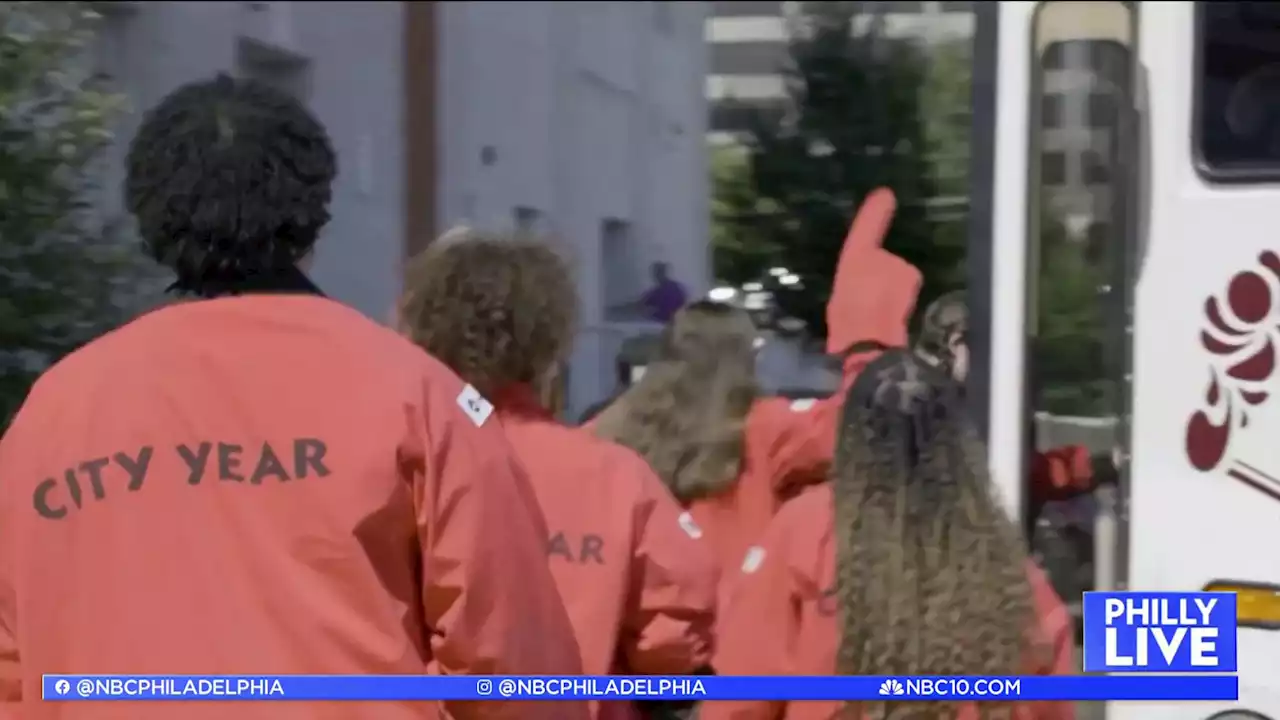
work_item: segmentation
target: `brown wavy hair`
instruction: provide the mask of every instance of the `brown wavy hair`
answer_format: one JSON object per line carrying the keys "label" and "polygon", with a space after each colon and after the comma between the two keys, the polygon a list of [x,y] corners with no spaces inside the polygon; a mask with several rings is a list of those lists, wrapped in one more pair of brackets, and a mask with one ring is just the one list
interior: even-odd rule
{"label": "brown wavy hair", "polygon": [[489,397],[512,384],[533,384],[538,390],[550,370],[557,367],[570,350],[576,329],[577,299],[573,276],[567,262],[549,245],[530,236],[488,234],[471,230],[454,230],[414,257],[406,267],[405,288],[398,307],[399,322],[407,336]]}
{"label": "brown wavy hair", "polygon": [[755,377],[755,344],[757,332],[747,312],[723,303],[699,300],[681,309],[663,331],[656,356],[641,378],[598,416],[595,433],[640,453],[681,503],[722,492],[736,481],[742,465],[745,418],[758,393]]}
{"label": "brown wavy hair", "polygon": [[[963,413],[957,385],[907,351],[895,350],[868,365],[845,399],[833,471],[837,544],[837,591],[842,626],[837,668],[842,675],[1017,675],[1027,667],[1028,652],[1045,650],[1030,643],[1035,620],[1032,589],[1027,574],[1028,554],[1018,528],[999,505],[987,470],[985,449]],[[956,702],[874,703],[852,705],[850,717],[933,720],[955,717]],[[979,705],[983,718],[1009,717],[1009,706]]]}

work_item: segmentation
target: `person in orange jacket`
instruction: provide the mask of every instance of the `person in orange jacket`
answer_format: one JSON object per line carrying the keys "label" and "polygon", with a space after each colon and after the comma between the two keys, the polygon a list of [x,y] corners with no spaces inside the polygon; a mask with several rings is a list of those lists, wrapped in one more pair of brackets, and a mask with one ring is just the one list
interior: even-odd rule
{"label": "person in orange jacket", "polygon": [[[645,457],[705,531],[729,580],[746,552],[761,535],[782,503],[808,484],[824,481],[828,462],[814,462],[823,453],[826,416],[837,404],[761,396],[755,380],[756,331],[745,311],[705,300],[684,308],[665,329],[657,358],[647,366],[644,376],[584,427],[633,449]],[[915,268],[879,248],[896,208],[892,193],[884,188],[870,194],[853,221],[838,266],[827,311],[830,347],[842,352],[856,340],[874,340],[886,346],[905,343],[907,324],[921,280]],[[858,352],[847,358],[845,375],[850,378],[874,355]]]}
{"label": "person in orange jacket", "polygon": [[[171,267],[187,300],[155,310],[71,354],[41,376],[0,442],[0,716],[40,720],[214,720],[315,720],[374,717],[384,720],[428,720],[443,712],[437,703],[220,703],[46,702],[39,691],[43,673],[416,675],[421,674],[573,674],[582,670],[572,626],[545,561],[546,525],[499,423],[470,409],[484,400],[446,367],[391,331],[323,295],[303,271],[328,214],[336,158],[323,126],[292,97],[257,82],[220,76],[177,88],[146,115],[128,153],[126,199],[150,254]],[[453,718],[588,718],[587,703],[446,702],[442,709]]]}
{"label": "person in orange jacket", "polygon": [[795,427],[773,453],[772,482],[792,495],[810,485],[825,482],[829,474],[843,397],[865,367],[887,349],[906,347],[909,343],[909,326],[923,282],[920,270],[882,247],[896,211],[896,201],[891,191],[880,187],[869,194],[859,210],[840,254],[826,311],[827,327],[826,354],[842,359],[839,388],[829,397],[792,403],[793,417],[781,419]]}
{"label": "person in orange jacket", "polygon": [[[755,326],[746,311],[724,303],[702,300],[683,307],[663,330],[655,358],[646,366],[645,375],[585,426],[598,436],[633,449],[645,460],[706,535],[720,566],[736,567],[743,553],[774,513],[777,502],[765,484],[745,482],[741,478],[764,471],[768,459],[756,453],[766,450],[769,415],[762,412],[755,377]],[[765,488],[763,492],[751,492],[756,486]]]}
{"label": "person in orange jacket", "polygon": [[[833,482],[810,487],[781,509],[759,546],[749,551],[721,622],[715,664],[720,675],[977,675],[1066,674],[1074,673],[1074,637],[1065,607],[1027,553],[1020,532],[993,495],[983,446],[968,424],[953,382],[905,350],[889,351],[866,367],[845,396]],[[979,705],[941,702],[922,703],[748,702],[707,702],[699,708],[699,720],[827,720],[834,717],[935,718],[970,720],[988,716]],[[1069,720],[1075,714],[1071,703],[1024,703],[1011,708],[1015,720]]]}
{"label": "person in orange jacket", "polygon": [[[494,414],[527,469],[550,533],[541,544],[577,632],[584,670],[589,674],[694,674],[708,669],[712,649],[717,573],[701,531],[681,509],[641,457],[627,449],[560,423],[549,410],[545,398],[574,340],[578,299],[567,263],[548,245],[524,237],[498,237],[474,232],[455,242],[431,245],[410,263],[399,314],[402,328],[413,341],[441,359],[494,402],[479,412]],[[631,717],[634,705],[614,703],[598,707],[596,718]]]}
{"label": "person in orange jacket", "polygon": [[[841,390],[828,398],[795,405],[805,415],[803,431],[782,434],[790,443],[775,450],[774,483],[783,488],[801,488],[825,480],[829,473],[843,396],[865,366],[886,349],[908,347],[907,327],[921,287],[920,273],[908,263],[878,246],[892,219],[891,195],[876,199],[874,192],[860,213],[858,224],[867,213],[868,230],[860,236],[852,232],[843,250],[827,312],[829,331],[826,348],[830,354],[844,357]],[[951,291],[934,300],[924,312],[919,335],[911,348],[923,361],[938,368],[962,388],[969,371],[968,329],[969,317],[964,291]],[[1093,488],[1095,464],[1084,446],[1070,445],[1033,453],[1029,480],[1031,516],[1047,502],[1073,496]]]}

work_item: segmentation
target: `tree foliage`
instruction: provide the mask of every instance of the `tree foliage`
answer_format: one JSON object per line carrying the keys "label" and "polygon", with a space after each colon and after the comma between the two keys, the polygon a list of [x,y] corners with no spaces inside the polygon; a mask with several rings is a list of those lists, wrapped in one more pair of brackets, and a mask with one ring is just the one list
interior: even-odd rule
{"label": "tree foliage", "polygon": [[771,212],[772,208],[766,200],[757,196],[751,178],[749,157],[743,148],[735,146],[714,147],[711,156],[711,169],[714,192],[711,204],[712,245],[715,276],[720,281],[740,285],[754,280],[783,253],[783,249],[764,233],[757,231],[754,218]]}
{"label": "tree foliage", "polygon": [[1107,364],[1107,308],[1101,291],[1107,282],[1107,270],[1101,258],[1091,257],[1089,243],[1070,235],[1061,219],[1047,209],[1043,202],[1038,244],[1037,280],[1029,289],[1036,294],[1036,330],[1033,348],[1038,392],[1035,409],[1056,415],[1091,416],[1109,414],[1107,391],[1113,376]]}
{"label": "tree foliage", "polygon": [[805,3],[790,44],[791,67],[785,72],[791,112],[779,123],[758,115],[746,142],[746,183],[719,184],[716,219],[719,230],[717,269],[731,281],[764,273],[771,264],[784,266],[801,277],[802,286],[777,289],[776,298],[784,312],[804,320],[815,335],[825,334],[823,311],[830,292],[832,275],[849,223],[862,200],[874,187],[889,186],[897,195],[899,210],[884,246],[919,267],[926,278],[923,303],[963,282],[963,239],[939,235],[929,219],[926,201],[938,194],[920,96],[929,69],[927,58],[914,44],[886,38],[874,18],[865,32],[853,32],[859,2]]}
{"label": "tree foliage", "polygon": [[927,151],[937,191],[941,197],[967,198],[969,191],[968,179],[970,155],[970,139],[972,112],[973,42],[971,38],[940,42],[930,49],[928,67],[920,97]]}
{"label": "tree foliage", "polygon": [[0,428],[17,408],[36,374],[66,353],[120,321],[127,313],[122,298],[137,278],[130,251],[103,231],[92,203],[97,156],[111,139],[109,127],[121,100],[99,87],[85,68],[99,18],[87,2],[0,2]]}
{"label": "tree foliage", "polygon": [[942,247],[954,248],[967,246],[970,183],[969,179],[971,154],[973,41],[970,37],[941,43],[931,48],[928,69],[920,97],[928,157],[937,195],[933,200],[930,215],[935,224],[935,242]]}

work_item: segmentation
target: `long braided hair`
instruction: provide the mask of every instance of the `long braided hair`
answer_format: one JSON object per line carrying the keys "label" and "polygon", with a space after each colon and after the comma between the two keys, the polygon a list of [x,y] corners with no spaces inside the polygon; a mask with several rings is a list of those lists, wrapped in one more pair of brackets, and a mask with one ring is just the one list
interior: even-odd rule
{"label": "long braided hair", "polygon": [[[837,672],[853,675],[1015,675],[1026,667],[1034,618],[1032,591],[1026,573],[1028,555],[1019,531],[997,502],[980,441],[964,416],[958,384],[908,350],[891,350],[870,364],[850,390],[844,405],[833,472],[837,541],[837,594],[842,620]],[[957,702],[874,702],[849,707],[853,717],[900,720],[941,720],[955,717]],[[980,705],[983,718],[1007,717],[1008,708]]]}

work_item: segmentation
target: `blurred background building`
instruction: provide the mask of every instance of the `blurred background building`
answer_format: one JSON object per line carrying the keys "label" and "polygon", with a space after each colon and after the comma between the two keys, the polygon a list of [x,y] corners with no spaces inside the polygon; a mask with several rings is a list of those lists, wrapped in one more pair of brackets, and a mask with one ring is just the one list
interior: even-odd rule
{"label": "blurred background building", "polygon": [[125,149],[144,110],[183,82],[224,71],[269,82],[304,100],[327,126],[340,158],[332,220],[318,249],[314,276],[326,291],[381,321],[399,290],[402,260],[454,223],[501,230],[517,226],[554,235],[577,265],[585,329],[569,372],[569,408],[580,409],[613,390],[617,345],[636,329],[606,322],[604,308],[634,298],[646,288],[650,262],[663,261],[693,296],[706,292],[709,282],[708,211],[704,26],[707,2],[413,2],[101,2],[107,20],[96,59],[98,68],[127,99],[131,108],[116,130],[121,141],[107,155],[101,209],[111,223],[128,224],[118,197]]}
{"label": "blurred background building", "polygon": [[[1101,252],[1112,221],[1112,175],[1118,153],[1117,136],[1120,89],[1110,78],[1123,77],[1124,49],[1115,43],[1067,41],[1050,43],[1040,58],[1044,73],[1044,87],[1041,94],[1039,147],[1041,186],[1054,212],[1062,221],[1070,239],[1089,243],[1093,256]],[[1113,28],[1117,37],[1122,37],[1123,28]],[[1102,14],[1096,22],[1105,22],[1109,19]]]}
{"label": "blurred background building", "polygon": [[[710,140],[718,144],[731,142],[746,129],[746,115],[756,109],[776,118],[786,113],[783,71],[788,59],[789,20],[799,8],[799,2],[742,0],[713,2],[711,15],[706,26],[706,39],[711,48],[711,61],[706,90],[711,109]],[[920,40],[926,44],[969,42],[973,33],[972,2],[918,2],[885,1],[859,3],[864,14],[859,20],[864,27],[876,14],[884,20],[884,33],[889,37]]]}
{"label": "blurred background building", "polygon": [[[732,145],[746,132],[751,113],[759,113],[776,121],[788,113],[784,72],[789,61],[788,45],[792,23],[802,3],[777,0],[723,0],[712,3],[704,34],[712,53],[705,87],[710,111],[708,138],[713,147]],[[935,61],[969,63],[974,26],[972,2],[954,1],[913,2],[894,0],[857,2],[860,14],[855,23],[855,32],[862,31],[873,21],[880,21],[884,36],[916,42]],[[967,209],[968,196],[948,191],[965,185],[968,165],[967,143],[956,157],[936,158],[935,165],[943,176],[938,178],[941,194],[930,200],[941,220],[962,220]],[[964,116],[951,118],[953,126],[967,128],[969,105],[963,105]]]}
{"label": "blurred background building", "polygon": [[[1107,47],[1059,44],[1044,59],[1046,83],[1042,97],[1042,183],[1055,210],[1063,219],[1073,237],[1083,240],[1105,236],[1110,209],[1110,173],[1115,106],[1113,89],[1098,85],[1099,70],[1110,62]],[[800,3],[777,0],[713,1],[705,37],[712,50],[706,92],[710,108],[709,139],[713,145],[733,144],[747,128],[748,115],[756,111],[777,119],[787,113],[783,71],[787,62],[788,21],[799,9]],[[943,58],[950,46],[970,44],[974,26],[971,2],[885,0],[858,2],[863,26],[877,16],[883,20],[883,33],[892,38],[916,40],[934,57]],[[944,218],[951,209],[963,213],[968,198],[946,192],[932,202]],[[967,158],[939,158],[936,166],[944,170],[954,169],[957,175],[967,172]],[[943,187],[964,177],[941,177]],[[967,124],[967,118],[956,118],[957,124]]]}
{"label": "blurred background building", "polygon": [[[974,24],[971,2],[855,2],[852,33],[865,34],[874,22],[881,36],[916,45],[935,78],[920,88],[926,123],[933,134],[929,161],[934,177],[935,194],[921,199],[934,223],[953,225],[955,233],[963,233],[968,211],[969,132],[971,109],[968,94]],[[790,42],[802,12],[814,10],[799,2],[726,0],[711,3],[712,10],[704,34],[711,51],[710,70],[705,82],[710,114],[707,140],[715,153],[734,153],[749,136],[753,117],[761,117],[773,125],[794,113],[787,86],[787,73],[791,69]],[[838,375],[814,345],[791,341],[770,343],[769,352],[762,353],[761,362],[772,367],[765,375],[790,378],[797,385],[830,390],[838,380]],[[749,306],[753,304],[772,310],[772,301],[757,283],[748,283],[736,293]],[[948,97],[930,97],[930,88],[939,85],[949,88]],[[783,282],[801,278],[783,275]],[[727,297],[733,290],[718,288]]]}

